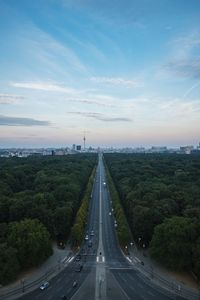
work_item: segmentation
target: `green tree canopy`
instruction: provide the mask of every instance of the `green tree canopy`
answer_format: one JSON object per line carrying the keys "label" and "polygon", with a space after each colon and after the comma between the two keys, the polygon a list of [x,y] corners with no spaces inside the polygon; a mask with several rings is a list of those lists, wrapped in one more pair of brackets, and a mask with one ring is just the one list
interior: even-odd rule
{"label": "green tree canopy", "polygon": [[50,236],[44,225],[37,220],[25,219],[25,220],[18,222],[11,223],[9,226],[9,231],[7,241],[9,246],[15,248],[17,251],[17,257],[20,263],[20,265],[25,267],[37,265],[50,255],[52,254],[52,250],[50,240]]}
{"label": "green tree canopy", "polygon": [[190,218],[178,217],[177,216],[167,219],[161,224],[156,226],[154,232],[152,240],[150,244],[150,252],[153,257],[157,260],[163,263],[167,266],[171,268],[182,269],[187,269],[189,270],[192,266],[192,248],[195,244],[197,233],[196,228],[194,224]]}

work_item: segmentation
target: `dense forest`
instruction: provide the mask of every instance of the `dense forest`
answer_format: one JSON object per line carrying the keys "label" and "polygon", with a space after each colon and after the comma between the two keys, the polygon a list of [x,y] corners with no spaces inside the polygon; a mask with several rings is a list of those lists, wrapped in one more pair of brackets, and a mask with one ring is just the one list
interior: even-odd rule
{"label": "dense forest", "polygon": [[149,248],[151,256],[168,267],[175,269],[193,271],[200,279],[200,157],[193,155],[181,155],[119,154],[105,154],[104,157],[109,170],[117,189],[131,230],[135,240],[141,248]]}
{"label": "dense forest", "polygon": [[39,264],[52,253],[51,240],[63,241],[68,237],[77,212],[81,204],[81,200],[91,174],[97,160],[97,155],[78,154],[59,157],[39,157],[17,158],[0,158],[0,263],[1,267],[0,272],[0,284],[4,284],[14,279],[20,270]]}

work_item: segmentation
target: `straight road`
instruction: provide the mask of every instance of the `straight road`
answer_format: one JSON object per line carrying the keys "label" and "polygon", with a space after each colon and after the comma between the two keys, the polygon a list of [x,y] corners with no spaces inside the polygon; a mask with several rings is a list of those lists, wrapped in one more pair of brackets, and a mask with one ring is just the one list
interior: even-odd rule
{"label": "straight road", "polygon": [[[85,239],[80,250],[81,258],[80,263],[84,266],[80,273],[75,271],[78,262],[75,259],[69,263],[65,269],[50,281],[50,287],[43,291],[38,289],[20,298],[29,300],[36,299],[43,299],[48,300],[57,299],[61,299],[62,295],[66,296],[68,300],[130,300],[170,300],[171,295],[164,294],[162,289],[155,286],[150,285],[135,267],[124,255],[120,249],[116,235],[114,223],[114,216],[112,210],[112,205],[107,186],[102,154],[99,154],[99,160],[97,168],[92,192],[88,217],[88,221],[85,234],[88,235],[88,240]],[[73,281],[77,281],[77,285],[74,289]]]}

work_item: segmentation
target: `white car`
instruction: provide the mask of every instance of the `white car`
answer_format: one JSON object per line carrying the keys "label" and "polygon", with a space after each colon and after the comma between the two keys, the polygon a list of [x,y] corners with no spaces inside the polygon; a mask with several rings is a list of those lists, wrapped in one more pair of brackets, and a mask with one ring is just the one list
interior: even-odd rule
{"label": "white car", "polygon": [[88,240],[89,238],[87,234],[85,237],[85,240]]}
{"label": "white car", "polygon": [[48,288],[50,284],[48,283],[50,282],[45,282],[40,286],[40,290],[44,290]]}

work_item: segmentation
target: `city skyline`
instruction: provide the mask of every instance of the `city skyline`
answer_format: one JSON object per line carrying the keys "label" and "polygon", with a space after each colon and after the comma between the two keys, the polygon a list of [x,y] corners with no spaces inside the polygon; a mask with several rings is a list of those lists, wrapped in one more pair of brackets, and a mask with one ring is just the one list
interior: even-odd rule
{"label": "city skyline", "polygon": [[61,147],[74,144],[82,144],[85,135],[87,145],[109,147],[165,146],[174,147],[182,145],[197,145],[199,141],[200,120],[200,4],[197,0],[186,1],[120,0],[112,1],[70,0],[26,1],[0,0],[0,35],[1,39],[0,58],[0,147]]}

